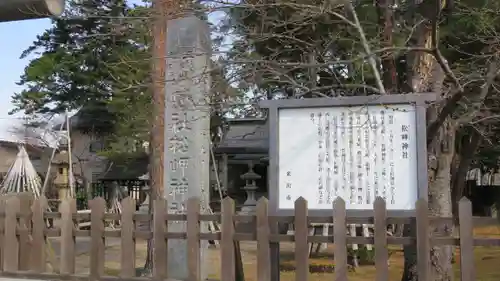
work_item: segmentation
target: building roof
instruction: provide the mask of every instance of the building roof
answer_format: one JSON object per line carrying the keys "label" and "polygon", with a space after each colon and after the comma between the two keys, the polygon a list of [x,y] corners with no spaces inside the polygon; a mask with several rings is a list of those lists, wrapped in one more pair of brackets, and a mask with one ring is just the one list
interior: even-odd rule
{"label": "building roof", "polygon": [[39,156],[45,152],[46,151],[50,151],[54,148],[47,147],[45,146],[41,146],[29,143],[19,142],[8,141],[4,140],[0,140],[0,146],[8,148],[16,149],[16,151],[21,143],[23,145],[30,156]]}
{"label": "building roof", "polygon": [[97,176],[97,180],[107,181],[118,180],[134,180],[139,178],[144,175],[148,172],[149,160],[149,156],[145,153],[136,153],[138,154],[128,156],[120,159],[115,159],[111,161],[106,171]]}
{"label": "building roof", "polygon": [[269,127],[266,119],[262,118],[246,118],[244,119],[236,119],[228,120],[229,126],[228,130],[215,150],[216,153],[241,154],[267,154],[269,149]]}
{"label": "building roof", "polygon": [[[74,115],[69,118],[71,130],[78,130],[83,132],[104,133],[108,132],[113,126],[114,115],[107,107],[105,103],[98,103],[86,106],[77,111]],[[65,120],[60,123],[53,126],[53,130],[66,130],[67,125]]]}

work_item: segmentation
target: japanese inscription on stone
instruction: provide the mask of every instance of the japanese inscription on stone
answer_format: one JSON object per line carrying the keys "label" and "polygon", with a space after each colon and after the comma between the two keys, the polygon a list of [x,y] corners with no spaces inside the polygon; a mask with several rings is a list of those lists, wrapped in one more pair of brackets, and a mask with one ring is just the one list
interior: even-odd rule
{"label": "japanese inscription on stone", "polygon": [[301,196],[307,198],[310,209],[331,209],[333,202],[338,195],[345,200],[349,209],[372,209],[375,198],[380,196],[386,199],[388,210],[412,210],[417,197],[417,176],[415,132],[415,105],[381,105],[349,107],[305,108],[279,109],[279,154],[278,209],[292,209],[297,198]]}
{"label": "japanese inscription on stone", "polygon": [[[169,84],[171,93],[168,97],[166,115],[166,139],[168,143],[165,154],[165,160],[168,164],[165,179],[167,184],[165,192],[168,203],[169,213],[185,213],[185,201],[191,196],[200,196],[202,192],[189,193],[190,189],[208,188],[208,183],[202,176],[196,173],[196,167],[202,167],[207,161],[208,138],[204,140],[208,130],[208,119],[205,100],[203,96],[198,96],[192,93],[199,88],[201,93],[208,83],[202,79],[193,79],[196,72],[196,58],[192,56],[187,56],[176,62],[179,66],[176,73],[172,72],[167,75],[173,82]],[[191,187],[192,184],[201,185]]]}
{"label": "japanese inscription on stone", "polygon": [[166,103],[171,106],[170,123],[167,119],[166,125],[168,145],[166,154],[171,157],[165,157],[169,163],[170,170],[166,179],[167,183],[166,196],[167,194],[169,212],[176,213],[183,213],[185,210],[185,203],[186,197],[189,187],[189,182],[185,171],[191,163],[191,155],[188,154],[190,148],[189,137],[192,129],[191,120],[189,120],[190,106],[187,93],[189,93],[186,83],[189,69],[193,69],[192,60],[189,58],[180,62],[180,70],[176,76],[174,73],[169,73],[172,80],[177,82],[173,92],[168,98],[171,100]]}

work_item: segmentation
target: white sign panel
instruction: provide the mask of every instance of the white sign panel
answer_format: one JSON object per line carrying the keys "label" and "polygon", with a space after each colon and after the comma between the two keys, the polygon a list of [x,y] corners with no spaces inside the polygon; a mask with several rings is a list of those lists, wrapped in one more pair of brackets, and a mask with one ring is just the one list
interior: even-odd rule
{"label": "white sign panel", "polygon": [[279,109],[279,152],[278,209],[293,209],[295,200],[302,196],[307,200],[310,209],[332,209],[333,201],[339,196],[345,200],[347,209],[356,210],[373,209],[373,202],[377,195],[386,199],[388,210],[414,210],[418,194],[417,184],[416,127],[415,106],[398,104],[349,107],[302,108]]}

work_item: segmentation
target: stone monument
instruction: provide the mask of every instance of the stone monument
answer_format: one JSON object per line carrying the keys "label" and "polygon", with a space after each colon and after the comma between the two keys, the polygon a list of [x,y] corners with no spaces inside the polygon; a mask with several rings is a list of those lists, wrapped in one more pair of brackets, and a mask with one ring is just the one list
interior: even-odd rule
{"label": "stone monument", "polygon": [[[210,109],[208,100],[210,91],[210,66],[211,44],[209,28],[206,22],[194,16],[191,16],[168,21],[167,37],[166,41],[167,57],[165,95],[165,144],[164,165],[165,197],[168,202],[169,213],[186,213],[186,199],[195,196],[200,197],[202,212],[207,209],[209,197],[209,179]],[[187,245],[186,240],[169,240],[168,247],[168,278],[180,280],[187,280],[188,276],[187,259]],[[206,264],[203,257],[208,246],[208,241],[201,241],[201,255],[200,259],[201,271],[201,279],[205,280],[207,275]],[[169,232],[186,232],[186,222],[169,222]],[[208,225],[202,223],[201,229],[208,232]]]}

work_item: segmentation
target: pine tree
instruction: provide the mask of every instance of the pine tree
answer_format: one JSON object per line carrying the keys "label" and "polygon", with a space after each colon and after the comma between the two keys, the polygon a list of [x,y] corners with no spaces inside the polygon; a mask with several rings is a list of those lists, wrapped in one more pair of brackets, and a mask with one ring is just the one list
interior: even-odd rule
{"label": "pine tree", "polygon": [[[111,122],[118,117],[107,105],[121,99],[131,99],[142,93],[146,93],[148,64],[144,46],[147,42],[136,40],[139,38],[136,27],[140,25],[128,17],[132,9],[126,6],[122,0],[71,1],[64,17],[53,20],[53,26],[37,37],[36,41],[29,48],[23,52],[21,58],[40,53],[26,68],[18,84],[26,88],[13,96],[13,102],[16,107],[15,111],[23,110],[27,113],[60,113],[67,109],[72,110],[88,107],[87,111],[94,114],[86,114],[97,120],[107,120]],[[86,120],[90,123],[96,120]]]}

